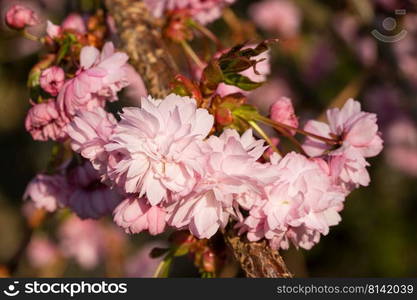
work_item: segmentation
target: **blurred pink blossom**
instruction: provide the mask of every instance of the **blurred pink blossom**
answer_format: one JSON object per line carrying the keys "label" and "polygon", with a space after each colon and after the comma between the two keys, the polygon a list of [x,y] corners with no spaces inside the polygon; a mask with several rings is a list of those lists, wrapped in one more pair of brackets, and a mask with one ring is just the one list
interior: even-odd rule
{"label": "blurred pink blossom", "polygon": [[184,10],[188,12],[190,16],[199,22],[204,25],[218,19],[221,15],[224,8],[234,3],[236,0],[144,0],[155,17],[161,17],[164,12],[172,10]]}
{"label": "blurred pink blossom", "polygon": [[27,248],[27,256],[29,261],[31,265],[37,268],[42,268],[47,266],[54,262],[59,256],[59,251],[57,246],[52,241],[45,237],[36,235],[31,240]]}
{"label": "blurred pink blossom", "polygon": [[339,14],[334,17],[333,26],[338,33],[345,42],[352,50],[362,64],[366,66],[371,66],[376,63],[378,56],[378,52],[377,41],[375,38],[361,34],[360,29],[360,20],[353,15],[345,14]]}
{"label": "blurred pink blossom", "polygon": [[101,183],[99,175],[90,163],[85,163],[84,165],[78,166],[69,172],[68,181],[71,192],[68,198],[68,206],[82,219],[97,219],[105,215],[110,215],[121,200],[121,195],[116,191]]}
{"label": "blurred pink blossom", "polygon": [[332,45],[326,40],[321,40],[316,43],[313,48],[308,55],[307,60],[304,65],[304,74],[305,78],[308,83],[313,85],[319,82],[328,76],[334,70],[337,65],[337,56],[335,51]]}
{"label": "blurred pink blossom", "polygon": [[64,84],[65,78],[65,74],[62,68],[61,68],[57,66],[53,66],[42,71],[40,79],[40,86],[47,92],[53,96],[57,96],[60,90]]}
{"label": "blurred pink blossom", "polygon": [[86,269],[91,269],[97,266],[103,251],[104,239],[100,225],[98,222],[90,220],[82,220],[72,215],[71,217],[65,220],[60,226],[58,234],[60,242],[60,249],[65,256],[74,258],[80,266]]}
{"label": "blurred pink blossom", "polygon": [[22,5],[17,4],[12,6],[8,9],[6,15],[6,23],[10,28],[15,29],[19,29],[17,30],[23,29],[27,26],[34,26],[39,24],[40,22],[39,18],[35,12],[31,9],[27,7]]}
{"label": "blurred pink blossom", "polygon": [[386,159],[387,163],[396,168],[411,176],[417,176],[417,131],[416,126],[411,120],[399,120],[394,123],[388,128],[386,140],[387,140],[388,146],[386,150]]}
{"label": "blurred pink blossom", "polygon": [[298,34],[301,23],[302,16],[300,11],[296,4],[291,1],[285,0],[263,0],[250,6],[249,13],[256,24],[261,28],[278,34],[278,37],[287,38],[292,38]]}
{"label": "blurred pink blossom", "polygon": [[52,39],[59,37],[62,31],[61,27],[52,23],[52,22],[48,20],[47,22],[46,29],[47,36]]}
{"label": "blurred pink blossom", "polygon": [[69,192],[65,177],[59,174],[55,175],[38,174],[27,186],[23,198],[26,199],[30,199],[34,203],[37,208],[43,208],[49,212],[53,212],[59,207],[61,207],[66,204],[68,192]]}
{"label": "blurred pink blossom", "polygon": [[74,13],[70,13],[64,20],[61,25],[62,30],[73,30],[82,34],[86,33],[87,29],[85,23],[83,19],[80,14]]}
{"label": "blurred pink blossom", "polygon": [[417,42],[417,28],[416,24],[417,20],[417,14],[410,13],[404,16],[403,29],[407,32],[406,36],[393,44],[394,52],[398,62],[398,66],[404,75],[413,85],[417,85],[417,54],[415,46]]}

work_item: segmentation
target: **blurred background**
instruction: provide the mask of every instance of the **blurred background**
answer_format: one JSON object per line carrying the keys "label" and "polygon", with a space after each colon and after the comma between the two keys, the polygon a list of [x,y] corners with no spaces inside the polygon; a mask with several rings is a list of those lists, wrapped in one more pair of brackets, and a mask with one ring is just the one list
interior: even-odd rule
{"label": "blurred background", "polygon": [[[328,106],[338,106],[349,97],[354,97],[362,103],[364,110],[377,113],[385,144],[383,154],[371,161],[371,186],[354,191],[347,200],[341,224],[331,229],[330,234],[310,251],[292,249],[283,253],[291,269],[297,276],[348,277],[417,276],[417,16],[417,2],[396,0],[264,0],[260,1],[236,0],[235,4],[217,21],[209,26],[228,46],[248,36],[279,38],[281,42],[272,50],[272,70],[267,83],[250,95],[250,99],[267,112],[269,105],[282,96],[288,96],[294,101],[301,123],[309,118],[319,118]],[[25,115],[30,106],[26,86],[28,72],[38,59],[39,49],[35,42],[22,39],[5,27],[3,20],[0,30],[0,264],[10,260],[25,237],[24,214],[32,208],[23,205],[22,197],[27,183],[46,166],[52,144],[35,142],[24,128]],[[34,234],[16,272],[16,276],[151,276],[159,262],[148,257],[151,248],[164,245],[164,237],[152,239],[146,235],[127,236],[108,219],[82,222],[75,217],[66,217],[66,211],[51,216]],[[44,17],[58,23],[72,11],[88,12],[93,1],[40,1],[20,1],[28,4]],[[194,276],[198,274],[189,259],[181,258],[175,262],[171,276]],[[0,0],[1,19],[10,4],[11,0]],[[41,32],[40,26],[30,30]]]}

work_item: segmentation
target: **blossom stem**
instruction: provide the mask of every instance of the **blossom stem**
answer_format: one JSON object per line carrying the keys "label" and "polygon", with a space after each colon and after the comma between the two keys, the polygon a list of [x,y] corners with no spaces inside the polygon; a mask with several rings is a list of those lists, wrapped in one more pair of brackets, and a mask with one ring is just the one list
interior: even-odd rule
{"label": "blossom stem", "polygon": [[199,31],[209,39],[215,43],[218,49],[223,49],[224,47],[222,43],[209,29],[197,22],[193,20],[190,20],[190,25]]}
{"label": "blossom stem", "polygon": [[243,33],[242,26],[241,22],[232,9],[228,8],[225,8],[223,12],[223,18],[226,23],[231,29],[233,33],[234,40],[239,41],[243,39]]}
{"label": "blossom stem", "polygon": [[254,121],[247,121],[250,126],[269,144],[272,150],[283,156],[283,153],[275,146],[270,138],[258,124]]}
{"label": "blossom stem", "polygon": [[186,41],[181,41],[181,45],[184,50],[186,53],[193,61],[199,68],[204,69],[205,67],[205,65],[194,51]]}
{"label": "blossom stem", "polygon": [[324,142],[331,145],[336,145],[340,144],[339,141],[321,136],[315,134],[298,128],[287,125],[283,123],[274,121],[268,118],[261,116],[257,116],[256,119],[277,129],[277,130],[284,129],[295,131],[300,134],[311,137]]}
{"label": "blossom stem", "polygon": [[40,38],[36,37],[38,36],[33,35],[27,31],[26,30],[22,30],[21,33],[22,36],[27,39],[33,41],[40,42]]}

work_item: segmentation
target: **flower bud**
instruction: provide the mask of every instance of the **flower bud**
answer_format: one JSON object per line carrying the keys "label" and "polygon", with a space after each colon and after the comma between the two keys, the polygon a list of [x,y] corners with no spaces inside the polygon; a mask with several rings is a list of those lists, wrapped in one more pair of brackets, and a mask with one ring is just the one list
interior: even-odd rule
{"label": "flower bud", "polygon": [[6,14],[6,23],[10,28],[19,30],[23,29],[27,26],[33,26],[39,24],[40,22],[38,17],[34,11],[24,6],[20,5],[17,4],[10,7]]}
{"label": "flower bud", "polygon": [[[294,108],[290,99],[285,97],[282,97],[273,104],[270,109],[270,116],[273,121],[285,124],[286,125],[297,128],[299,124],[297,116],[295,115]],[[289,132],[293,135],[295,135],[296,131],[292,130]]]}
{"label": "flower bud", "polygon": [[72,30],[78,32],[82,34],[86,33],[87,31],[85,23],[83,19],[80,15],[76,13],[72,13],[64,20],[61,26],[62,26],[63,30]]}
{"label": "flower bud", "polygon": [[211,273],[215,272],[215,267],[216,261],[214,253],[211,251],[209,250],[205,252],[204,253],[202,258],[203,262],[203,268],[205,272],[209,272]]}
{"label": "flower bud", "polygon": [[65,78],[65,74],[62,68],[55,66],[48,68],[43,71],[40,78],[40,84],[41,88],[53,96],[57,96],[58,95],[60,90],[64,84]]}

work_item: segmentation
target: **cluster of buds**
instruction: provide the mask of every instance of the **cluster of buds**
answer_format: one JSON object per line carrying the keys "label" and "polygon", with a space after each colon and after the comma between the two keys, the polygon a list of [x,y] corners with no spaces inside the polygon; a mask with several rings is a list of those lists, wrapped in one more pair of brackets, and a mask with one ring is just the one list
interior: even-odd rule
{"label": "cluster of buds", "polygon": [[224,263],[225,255],[225,244],[215,245],[214,240],[204,239],[198,239],[186,231],[178,231],[171,234],[170,239],[173,249],[175,249],[175,256],[189,255],[200,273],[205,274],[205,276],[215,276],[218,272]]}

